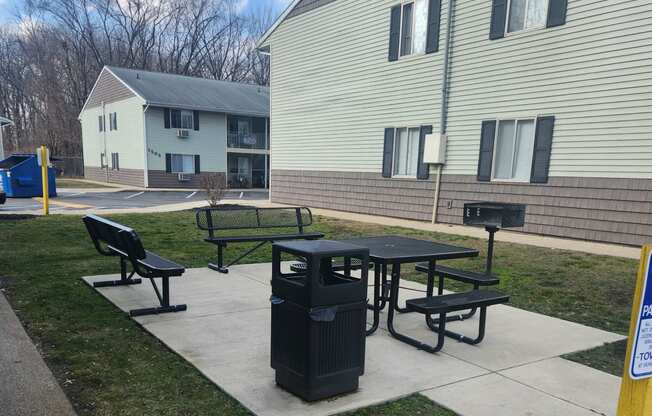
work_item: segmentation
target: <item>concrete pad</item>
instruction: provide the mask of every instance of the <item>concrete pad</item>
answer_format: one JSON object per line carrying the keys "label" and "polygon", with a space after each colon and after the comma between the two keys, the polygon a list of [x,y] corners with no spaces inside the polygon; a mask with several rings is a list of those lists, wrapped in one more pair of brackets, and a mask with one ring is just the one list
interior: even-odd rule
{"label": "concrete pad", "polygon": [[497,374],[490,374],[421,393],[429,398],[461,415],[468,416],[568,416],[597,416],[592,411],[554,397]]}
{"label": "concrete pad", "polygon": [[[448,339],[442,351],[447,354],[490,370],[497,371],[569,353],[588,349],[624,339],[623,336],[571,322],[504,305],[497,305],[488,308],[486,337],[481,344],[474,346]],[[436,334],[428,329],[423,315],[414,313],[402,314],[395,314],[394,327],[401,333],[428,343],[435,343]],[[465,321],[448,323],[446,328],[472,337],[476,336],[479,322],[478,313],[475,317]],[[399,305],[404,305],[405,299],[424,297],[425,285],[402,280],[400,286],[421,291],[419,292],[401,289],[399,293]],[[381,315],[380,328],[386,329],[386,310]],[[368,313],[368,322],[372,322],[372,315]],[[373,293],[370,288],[370,300]]]}
{"label": "concrete pad", "polygon": [[[611,416],[616,414],[620,390],[621,378],[603,372],[562,358],[554,358],[506,370],[500,373],[505,376],[516,381],[554,396],[592,410],[597,413]],[[590,388],[585,384],[590,380]]]}
{"label": "concrete pad", "polygon": [[[448,339],[442,353],[429,354],[394,339],[384,330],[386,317],[381,313],[381,328],[372,336],[367,338],[366,373],[361,379],[359,392],[313,404],[306,403],[276,387],[270,363],[270,276],[271,264],[234,265],[228,274],[220,274],[208,269],[191,269],[181,278],[171,280],[172,300],[189,305],[187,311],[173,314],[154,315],[135,318],[144,328],[195,366],[210,379],[257,415],[329,415],[396,399],[418,392],[440,395],[439,391],[461,385],[461,390],[445,397],[462,407],[462,414],[474,414],[474,400],[481,402],[484,397],[469,396],[462,386],[489,376],[492,372],[538,361],[623,338],[618,335],[506,306],[490,307],[487,339],[478,346],[470,346]],[[551,412],[538,414],[583,415],[586,409],[568,403],[555,396],[554,388],[546,394],[545,376],[540,390],[515,381],[520,374],[516,372],[513,380],[501,375],[493,374],[496,393],[494,408],[516,409],[514,415],[528,407],[519,404],[522,397],[529,397],[528,403],[544,406]],[[157,299],[147,281],[140,285],[97,289],[100,293],[123,310],[154,305]],[[434,341],[435,335],[427,329],[422,314],[398,314],[396,324],[399,329],[420,339]],[[401,281],[401,304],[408,298],[424,296],[425,286],[415,282]],[[451,324],[451,328],[470,333],[476,330],[477,318],[463,322]],[[590,394],[577,400],[585,404],[598,403]],[[485,386],[478,394],[495,394]],[[109,276],[84,278],[89,283]],[[585,387],[593,385],[590,377],[582,382]],[[546,367],[533,367],[538,372],[546,372]],[[457,410],[444,399],[442,404]],[[555,368],[547,378],[554,380]]]}
{"label": "concrete pad", "polygon": [[74,416],[75,413],[70,403],[11,308],[4,296],[0,291],[0,358],[0,414],[16,416]]}

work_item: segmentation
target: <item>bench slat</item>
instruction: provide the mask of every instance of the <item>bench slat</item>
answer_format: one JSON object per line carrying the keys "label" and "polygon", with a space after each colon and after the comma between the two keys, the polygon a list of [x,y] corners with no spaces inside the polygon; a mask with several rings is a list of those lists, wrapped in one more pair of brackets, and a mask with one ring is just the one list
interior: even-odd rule
{"label": "bench slat", "polygon": [[301,239],[316,239],[323,238],[324,234],[320,233],[298,233],[294,234],[287,234],[265,235],[226,236],[220,237],[206,237],[204,241],[216,244],[249,242],[272,241],[283,241]]}
{"label": "bench slat", "polygon": [[[475,284],[482,286],[498,285],[499,279],[495,276],[454,268],[438,265],[435,268],[435,273],[443,275],[448,278],[466,283]],[[428,263],[420,263],[415,266],[416,271],[427,273],[428,271]]]}
{"label": "bench slat", "polygon": [[429,297],[411,299],[406,301],[406,309],[425,314],[435,314],[452,312],[474,308],[485,307],[501,303],[505,303],[509,301],[509,296],[496,291],[486,290],[475,290],[468,292],[451,294]]}

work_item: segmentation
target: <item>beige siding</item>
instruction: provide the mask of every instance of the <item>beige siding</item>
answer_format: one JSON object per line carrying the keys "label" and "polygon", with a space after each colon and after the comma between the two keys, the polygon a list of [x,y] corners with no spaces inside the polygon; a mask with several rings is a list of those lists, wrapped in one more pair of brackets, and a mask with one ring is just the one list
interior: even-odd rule
{"label": "beige siding", "polygon": [[84,109],[89,109],[101,106],[101,102],[108,103],[119,101],[136,96],[131,90],[105,68],[101,72],[91,93],[87,100]]}
{"label": "beige siding", "polygon": [[[294,169],[380,172],[382,161],[383,131],[385,127],[431,125],[438,131],[442,52],[402,58],[396,62],[387,62],[390,8],[397,1],[377,0],[361,1],[335,1],[283,22],[272,35],[269,41],[272,55],[271,90],[272,116],[272,168],[277,169]],[[446,5],[442,9],[442,27],[445,27]]]}
{"label": "beige siding", "polygon": [[[100,107],[85,109],[80,116],[82,131],[84,165],[100,167],[100,154],[106,150],[108,163],[111,163],[111,153],[119,153],[119,163],[121,169],[144,169],[143,109],[141,98],[133,97],[121,101],[105,104],[104,109]],[[118,130],[109,131],[109,113],[117,113]],[[106,132],[100,132],[98,118],[104,111]]]}
{"label": "beige siding", "polygon": [[569,0],[567,24],[558,28],[536,30],[507,36],[499,40],[489,40],[488,36],[491,7],[491,1],[460,0],[456,9],[455,29],[450,101],[448,162],[445,174],[475,174],[477,166],[481,120],[554,114],[556,119],[550,170],[551,176],[652,178],[652,24],[652,2],[645,0]]}
{"label": "beige siding", "polygon": [[163,108],[150,107],[147,111],[147,144],[148,170],[165,172],[165,154],[170,153],[196,155],[200,155],[200,163],[202,172],[226,172],[226,115],[218,113],[199,112],[200,126],[199,131],[189,130],[189,138],[177,138],[177,129],[164,127],[164,112]]}

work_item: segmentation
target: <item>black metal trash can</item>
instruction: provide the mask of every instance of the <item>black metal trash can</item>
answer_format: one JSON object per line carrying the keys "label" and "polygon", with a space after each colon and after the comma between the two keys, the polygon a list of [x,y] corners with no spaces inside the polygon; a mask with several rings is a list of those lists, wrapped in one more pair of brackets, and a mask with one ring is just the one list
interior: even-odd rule
{"label": "black metal trash can", "polygon": [[[271,365],[276,371],[276,381],[279,386],[307,401],[313,401],[357,390],[359,377],[364,371],[367,285],[369,249],[349,244],[326,240],[296,241],[273,244]],[[301,257],[306,260],[306,273],[283,273],[281,261],[284,253]],[[333,263],[351,264],[352,259],[358,259],[362,265],[359,277],[351,277],[351,270],[346,267],[340,272],[333,270]]]}

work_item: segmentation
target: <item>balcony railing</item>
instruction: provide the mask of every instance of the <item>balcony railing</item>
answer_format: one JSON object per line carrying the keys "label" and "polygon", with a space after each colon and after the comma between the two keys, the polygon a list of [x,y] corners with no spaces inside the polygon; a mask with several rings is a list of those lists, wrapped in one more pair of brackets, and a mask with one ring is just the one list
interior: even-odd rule
{"label": "balcony railing", "polygon": [[227,143],[229,148],[254,149],[265,150],[269,148],[266,145],[265,134],[260,134],[250,133],[246,134],[233,132],[228,132]]}

